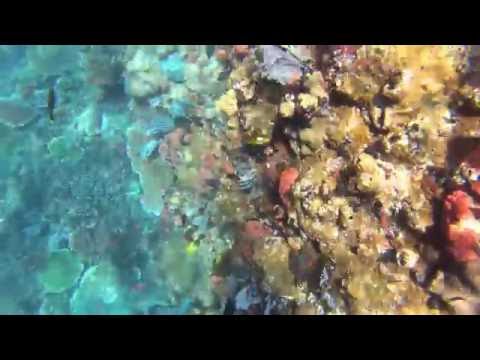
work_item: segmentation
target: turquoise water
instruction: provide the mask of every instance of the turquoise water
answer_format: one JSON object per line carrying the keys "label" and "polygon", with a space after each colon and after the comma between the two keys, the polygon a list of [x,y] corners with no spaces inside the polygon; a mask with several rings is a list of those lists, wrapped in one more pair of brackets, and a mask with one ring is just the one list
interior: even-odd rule
{"label": "turquoise water", "polygon": [[[224,90],[226,80],[217,80],[225,67],[214,57],[207,56],[205,46],[2,46],[0,53],[0,226],[0,314],[185,314],[222,313],[225,307],[212,290],[211,277],[217,257],[230,245],[228,231],[222,234],[211,220],[216,210],[210,202],[214,189],[206,193],[193,186],[179,186],[175,167],[181,166],[194,182],[198,165],[194,153],[187,147],[173,149],[169,141],[175,138],[172,133],[192,134],[191,126],[196,125],[197,135],[222,129],[214,103]],[[210,238],[210,242],[193,241],[184,235],[191,228],[195,238]],[[53,121],[49,119],[49,91],[54,95]]]}

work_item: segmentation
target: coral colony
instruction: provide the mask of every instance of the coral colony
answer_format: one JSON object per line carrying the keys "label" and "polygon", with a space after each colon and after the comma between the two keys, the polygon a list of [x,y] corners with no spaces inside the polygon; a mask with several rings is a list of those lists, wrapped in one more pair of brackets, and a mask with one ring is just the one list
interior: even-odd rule
{"label": "coral colony", "polygon": [[0,314],[143,314],[147,315],[226,314],[480,314],[480,52],[477,46],[230,45],[60,46],[0,46],[0,303]]}

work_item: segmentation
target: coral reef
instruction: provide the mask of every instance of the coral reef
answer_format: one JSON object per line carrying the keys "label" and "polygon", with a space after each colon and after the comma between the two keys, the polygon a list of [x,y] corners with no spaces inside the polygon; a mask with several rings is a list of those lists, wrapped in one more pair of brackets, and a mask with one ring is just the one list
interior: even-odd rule
{"label": "coral reef", "polygon": [[[1,65],[0,106],[0,248],[0,313],[16,314],[479,314],[480,306],[479,198],[480,194],[480,88],[478,47],[437,45],[105,45],[89,46],[33,46],[0,48]],[[47,94],[55,92],[54,121],[48,119]]]}
{"label": "coral reef", "polygon": [[[264,46],[258,51],[263,55],[246,54],[234,62],[235,66],[228,81],[230,88],[216,105],[225,114],[230,142],[267,146],[278,140],[286,142],[295,159],[285,156],[281,173],[271,166],[269,158],[276,152],[266,151],[256,160],[268,164],[264,169],[270,188],[276,191],[278,199],[265,194],[257,211],[263,211],[294,252],[300,251],[312,241],[319,252],[333,261],[334,269],[326,280],[336,299],[344,298],[351,313],[436,313],[447,310],[433,307],[429,292],[423,283],[412,281],[408,272],[421,273],[425,267],[438,268],[438,255],[428,260],[431,245],[425,247],[424,242],[441,223],[436,217],[436,201],[441,198],[446,179],[444,174],[449,171],[449,142],[455,130],[455,119],[451,105],[452,97],[459,91],[462,63],[465,59],[465,48],[452,46],[333,46],[323,52],[331,52],[322,63],[314,59],[319,54],[314,48]],[[285,256],[275,252],[264,258],[261,251],[252,260],[266,270],[267,281],[262,284],[268,291],[282,293],[278,284],[288,285],[285,271],[272,265],[276,258],[286,266]],[[450,229],[443,232],[451,244],[449,250],[458,260],[475,258],[472,251],[478,242],[465,234],[475,224],[469,220],[471,224],[462,229],[464,235],[456,235]],[[304,296],[296,297],[296,303],[306,306],[309,290],[317,301],[327,291],[314,288],[303,289]],[[252,116],[253,111],[268,104],[277,109],[269,115],[264,109],[261,116]],[[446,198],[446,214],[452,213],[448,204],[458,204],[460,199]],[[269,79],[284,85],[280,91],[269,85]],[[452,229],[459,226],[447,216],[444,222]],[[257,139],[255,131],[256,123],[261,123],[262,132]],[[281,212],[275,202],[282,204],[287,210]],[[475,126],[469,125],[471,136]],[[472,191],[477,186],[473,180]]]}

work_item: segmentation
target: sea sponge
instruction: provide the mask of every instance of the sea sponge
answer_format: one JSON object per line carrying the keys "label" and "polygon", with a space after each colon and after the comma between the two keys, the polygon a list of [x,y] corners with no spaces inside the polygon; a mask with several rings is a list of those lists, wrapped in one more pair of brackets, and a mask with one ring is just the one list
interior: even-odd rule
{"label": "sea sponge", "polygon": [[270,142],[272,135],[274,123],[277,117],[277,107],[272,104],[264,102],[265,103],[258,103],[254,105],[246,105],[242,110],[245,119],[244,123],[244,127],[246,131],[247,138],[246,142],[252,144],[263,145]]}

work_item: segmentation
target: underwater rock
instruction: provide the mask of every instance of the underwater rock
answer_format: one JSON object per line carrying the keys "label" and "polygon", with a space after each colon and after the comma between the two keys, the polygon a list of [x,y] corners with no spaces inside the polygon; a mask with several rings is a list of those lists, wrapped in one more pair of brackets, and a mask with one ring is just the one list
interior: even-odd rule
{"label": "underwater rock", "polygon": [[261,65],[262,73],[266,78],[276,81],[283,85],[287,85],[294,79],[300,78],[302,75],[304,70],[304,66],[300,61],[285,50],[278,46],[272,45],[261,45],[262,57],[263,57]]}
{"label": "underwater rock", "polygon": [[16,99],[8,98],[0,98],[0,123],[12,128],[22,127],[28,124],[34,120],[37,114],[33,108],[29,106],[24,102]]}
{"label": "underwater rock", "polygon": [[58,250],[51,253],[48,258],[46,268],[40,272],[39,278],[47,293],[60,293],[70,288],[75,284],[83,270],[83,265],[79,257],[76,253],[66,249]]}
{"label": "underwater rock", "polygon": [[239,291],[235,298],[235,310],[250,313],[255,313],[255,307],[261,307],[262,303],[262,298],[259,291],[257,286],[254,283],[245,287]]}
{"label": "underwater rock", "polygon": [[72,138],[65,135],[53,138],[48,142],[47,147],[48,151],[51,156],[57,159],[62,159],[60,160],[66,159],[74,161],[79,159],[82,155],[82,151],[79,151],[75,146],[74,140]]}

